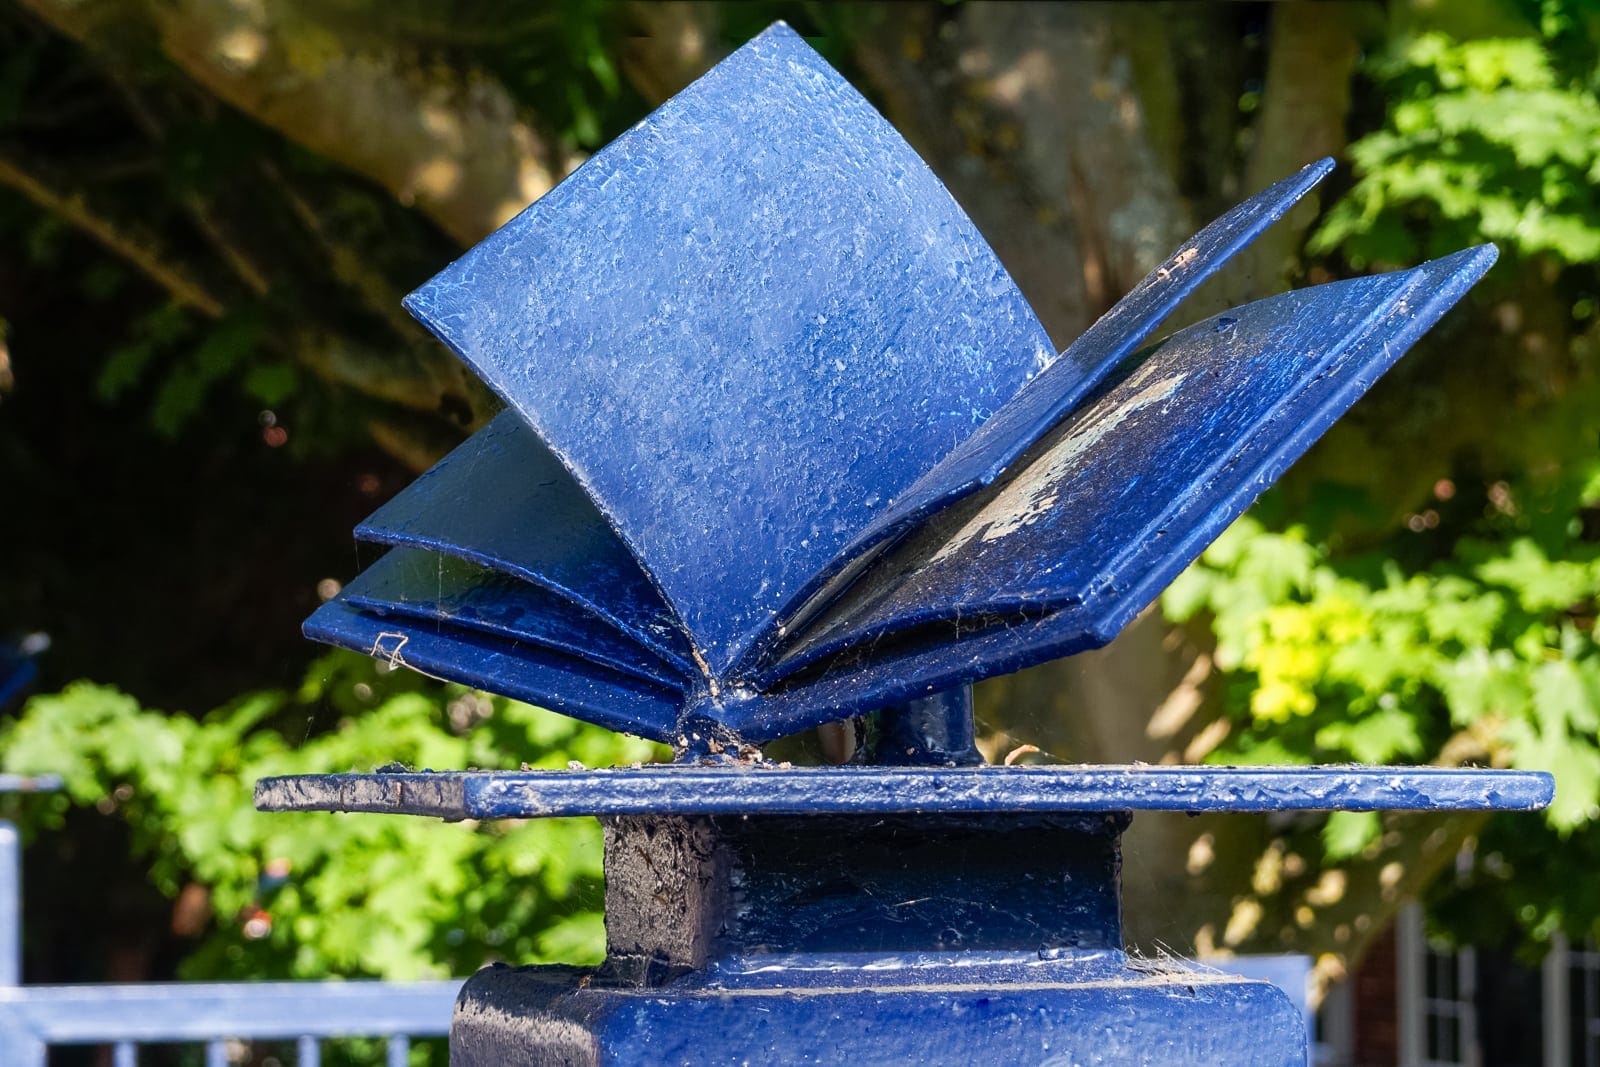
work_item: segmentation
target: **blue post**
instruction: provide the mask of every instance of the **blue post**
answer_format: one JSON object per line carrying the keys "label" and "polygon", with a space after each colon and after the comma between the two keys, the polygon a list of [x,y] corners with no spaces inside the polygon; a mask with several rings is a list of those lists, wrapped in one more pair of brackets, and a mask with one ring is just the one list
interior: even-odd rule
{"label": "blue post", "polygon": [[[489,967],[462,988],[451,1036],[452,1063],[1065,1063],[1304,1064],[1307,1038],[1298,1006],[1272,985],[1204,969],[1136,961],[1123,952],[1119,838],[1134,811],[1531,810],[1550,801],[1546,774],[1409,768],[986,767],[974,746],[970,683],[1108,642],[1489,268],[1493,248],[1469,249],[1410,270],[1332,283],[1246,305],[1148,344],[1173,308],[1329,173],[1326,159],[1259,192],[1188,240],[1076,342],[1059,352],[975,226],[893,127],[784,25],[759,35],[405,300],[407,307],[506,399],[508,410],[356,528],[357,537],[387,550],[305,623],[308,636],[672,745],[675,764],[598,770],[297,776],[258,783],[262,810],[364,810],[465,819],[597,816],[605,828],[607,961],[597,969]],[[765,742],[850,718],[876,722],[869,764],[798,768],[762,758]]]}

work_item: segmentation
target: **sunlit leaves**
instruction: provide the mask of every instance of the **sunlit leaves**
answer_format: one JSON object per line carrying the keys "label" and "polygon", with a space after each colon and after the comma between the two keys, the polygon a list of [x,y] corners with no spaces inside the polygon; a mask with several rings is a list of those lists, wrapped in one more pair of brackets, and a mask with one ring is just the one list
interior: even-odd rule
{"label": "sunlit leaves", "polygon": [[[414,768],[517,767],[523,763],[563,765],[574,756],[597,765],[651,758],[655,748],[523,704],[438,685],[337,652],[320,661],[297,697],[261,692],[237,700],[199,720],[147,710],[123,692],[85,682],[33,699],[0,740],[7,771],[60,774],[71,802],[126,819],[157,887],[172,896],[192,881],[208,886],[218,923],[186,968],[191,977],[365,975],[399,978],[466,973],[490,959],[597,959],[600,949],[600,829],[589,819],[461,826],[428,820],[362,815],[256,813],[251,797],[256,778],[289,772],[368,770],[396,760]],[[338,716],[330,729],[305,737],[305,722],[319,707]],[[60,812],[34,805],[34,830],[49,825]]]}
{"label": "sunlit leaves", "polygon": [[1488,560],[1476,568],[1476,575],[1487,583],[1503,586],[1513,592],[1524,610],[1535,612],[1564,609],[1592,596],[1600,583],[1600,561],[1551,560],[1539,546],[1528,538],[1519,538],[1511,544],[1505,556]]}
{"label": "sunlit leaves", "polygon": [[1330,814],[1322,834],[1325,855],[1331,860],[1343,860],[1358,854],[1380,834],[1381,828],[1380,816],[1375,812],[1363,812],[1341,811]]}
{"label": "sunlit leaves", "polygon": [[[1390,564],[1376,583],[1347,572],[1306,544],[1300,532],[1272,533],[1247,517],[1174,590],[1163,606],[1176,619],[1209,609],[1218,641],[1217,661],[1251,677],[1244,716],[1263,727],[1303,719],[1315,729],[1274,734],[1274,741],[1301,761],[1351,759],[1371,763],[1427,758],[1457,730],[1472,730],[1491,747],[1474,747],[1467,755],[1550,771],[1557,776],[1558,798],[1548,817],[1554,826],[1568,830],[1591,818],[1600,800],[1600,652],[1593,630],[1593,609],[1600,592],[1600,570],[1586,546],[1572,545],[1569,559],[1553,559],[1528,537],[1500,546],[1464,541],[1459,558],[1407,576]],[[1259,560],[1297,560],[1294,580]],[[1218,752],[1219,760],[1243,756],[1243,750]]]}
{"label": "sunlit leaves", "polygon": [[1349,150],[1360,177],[1355,187],[1328,215],[1312,242],[1313,252],[1343,250],[1353,263],[1415,261],[1430,251],[1416,222],[1432,218],[1436,236],[1476,235],[1523,255],[1548,254],[1570,264],[1600,259],[1600,206],[1592,190],[1600,173],[1600,105],[1591,82],[1562,77],[1547,43],[1536,38],[1462,41],[1433,32],[1403,44],[1393,56],[1374,65],[1373,72],[1396,99],[1384,128],[1356,141]]}
{"label": "sunlit leaves", "polygon": [[1391,763],[1402,759],[1416,759],[1425,753],[1417,717],[1398,709],[1389,709],[1354,720],[1331,722],[1317,731],[1315,741],[1319,747],[1329,751],[1348,751],[1356,761],[1371,764]]}

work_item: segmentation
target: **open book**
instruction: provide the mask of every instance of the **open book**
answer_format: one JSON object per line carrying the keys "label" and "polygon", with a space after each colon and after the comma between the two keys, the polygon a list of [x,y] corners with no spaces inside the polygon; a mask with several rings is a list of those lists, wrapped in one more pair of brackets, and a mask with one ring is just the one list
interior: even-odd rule
{"label": "open book", "polygon": [[509,409],[362,523],[358,539],[389,548],[305,624],[309,636],[670,743],[693,727],[760,741],[1106,643],[1482,275],[1496,253],[1479,247],[1410,270],[1317,286],[1236,308],[1139,350],[1178,303],[1328,173],[1326,159],[1263,191],[1204,229],[1060,354],[972,222],[896,131],[788,28],[778,24],[754,39],[408,298],[407,307],[500,393]]}

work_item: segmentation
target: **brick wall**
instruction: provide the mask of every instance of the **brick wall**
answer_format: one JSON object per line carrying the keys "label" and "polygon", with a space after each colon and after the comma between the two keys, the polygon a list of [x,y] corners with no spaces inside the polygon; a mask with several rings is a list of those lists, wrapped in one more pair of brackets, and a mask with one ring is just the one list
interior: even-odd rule
{"label": "brick wall", "polygon": [[1397,953],[1395,931],[1392,925],[1373,943],[1352,979],[1351,998],[1352,1027],[1354,1038],[1354,1067],[1396,1067],[1399,1061]]}

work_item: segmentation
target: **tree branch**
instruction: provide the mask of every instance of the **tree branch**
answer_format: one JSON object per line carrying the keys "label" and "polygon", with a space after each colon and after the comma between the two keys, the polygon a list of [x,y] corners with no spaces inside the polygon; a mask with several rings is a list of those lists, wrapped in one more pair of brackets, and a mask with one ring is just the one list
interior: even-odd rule
{"label": "tree branch", "polygon": [[[1251,194],[1318,158],[1342,153],[1347,141],[1346,126],[1352,79],[1360,52],[1355,30],[1369,5],[1328,3],[1279,5],[1272,7],[1267,72],[1243,190]],[[1320,215],[1321,195],[1314,191],[1241,254],[1240,261],[1225,277],[1225,306],[1262,297],[1285,289],[1308,230]]]}
{"label": "tree branch", "polygon": [[115,255],[127,262],[169,293],[176,302],[213,319],[221,318],[225,309],[224,303],[181,269],[166,262],[156,238],[138,232],[135,228],[109,221],[94,212],[81,194],[60,194],[48,183],[13,160],[0,156],[0,183],[16,190],[40,207],[59,217],[92,238]]}
{"label": "tree branch", "polygon": [[[264,295],[271,289],[265,273],[244,250],[229,238],[204,199],[195,192],[180,193],[180,200],[196,227],[249,290],[258,296]],[[133,120],[151,142],[159,145],[166,140],[166,127],[148,106],[138,90],[121,71],[113,67],[107,70],[108,80],[122,100]]]}
{"label": "tree branch", "polygon": [[154,30],[167,57],[216,96],[302,145],[380,183],[404,203],[414,203],[464,246],[480,239],[555,184],[570,163],[522,120],[504,86],[482,74],[462,76],[428,66],[404,50],[348,52],[320,27],[284,19],[272,5],[241,4],[220,0],[183,0],[144,7],[127,0],[24,0],[25,5],[61,32],[103,48],[115,49],[114,31],[128,21]]}

